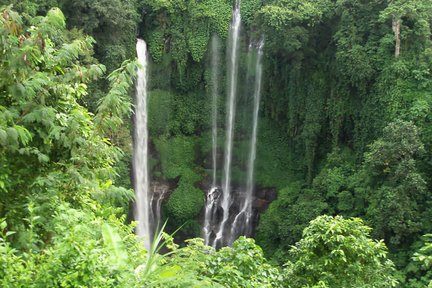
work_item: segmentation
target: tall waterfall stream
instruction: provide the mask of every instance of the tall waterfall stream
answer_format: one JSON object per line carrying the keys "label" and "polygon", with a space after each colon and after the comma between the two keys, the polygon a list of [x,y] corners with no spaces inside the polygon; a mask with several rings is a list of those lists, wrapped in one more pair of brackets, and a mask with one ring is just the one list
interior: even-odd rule
{"label": "tall waterfall stream", "polygon": [[[244,107],[237,107],[239,72],[239,58],[241,25],[240,2],[236,1],[233,12],[233,18],[230,29],[227,52],[228,56],[227,69],[227,82],[226,113],[224,157],[221,186],[218,185],[217,174],[218,119],[217,111],[218,99],[219,67],[218,63],[220,56],[220,52],[218,48],[218,38],[213,37],[211,48],[212,117],[212,184],[207,193],[205,209],[203,232],[205,243],[216,248],[232,244],[240,235],[252,236],[252,225],[254,193],[254,173],[258,127],[258,119],[262,80],[262,61],[264,41],[260,40],[258,44],[251,44],[250,53],[256,53],[256,57],[253,57],[254,81],[253,93],[249,97],[253,97],[252,125],[247,163],[246,164],[246,183],[242,197],[238,197],[239,191],[234,191],[231,184],[232,171],[233,149],[236,115],[236,111]],[[234,216],[231,208],[234,201],[241,202],[236,204],[240,209]]]}
{"label": "tall waterfall stream", "polygon": [[144,40],[138,39],[136,47],[139,62],[141,66],[138,70],[136,84],[135,117],[135,130],[134,149],[133,162],[136,199],[135,218],[138,222],[136,229],[136,234],[144,240],[144,245],[148,250],[151,245],[151,229],[150,216],[149,189],[148,153],[148,129],[147,125],[148,117],[147,113],[148,95],[147,81],[148,79],[148,68],[147,47]]}

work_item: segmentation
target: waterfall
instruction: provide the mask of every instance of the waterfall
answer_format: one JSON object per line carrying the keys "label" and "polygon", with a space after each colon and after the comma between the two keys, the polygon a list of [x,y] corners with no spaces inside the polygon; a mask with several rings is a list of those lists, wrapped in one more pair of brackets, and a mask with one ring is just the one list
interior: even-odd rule
{"label": "waterfall", "polygon": [[[241,235],[251,236],[253,232],[253,223],[254,213],[253,209],[254,193],[254,174],[258,128],[258,119],[261,93],[262,77],[263,40],[249,46],[247,73],[244,87],[238,88],[239,77],[243,83],[243,75],[239,72],[240,28],[241,24],[240,5],[240,0],[237,0],[233,10],[233,17],[229,32],[227,52],[227,78],[226,117],[223,167],[219,168],[217,164],[218,126],[218,104],[220,76],[219,71],[219,39],[213,35],[211,46],[211,66],[212,144],[212,181],[207,193],[206,199],[203,231],[205,244],[218,248],[226,245],[230,245]],[[242,139],[247,135],[249,151],[244,163],[245,179],[244,186],[233,189],[231,181],[233,161],[234,131],[236,122],[243,121],[240,114],[236,116],[236,112],[239,109],[249,116],[244,118],[252,125],[245,134],[240,131],[236,136]],[[247,103],[243,106],[236,107],[239,100],[242,104],[242,99],[237,100],[238,89],[242,91],[240,95],[245,95]],[[222,181],[218,184],[217,173],[218,169],[222,170]]]}
{"label": "waterfall", "polygon": [[227,116],[225,148],[222,189],[222,202],[221,206],[223,210],[223,218],[213,244],[214,248],[222,241],[226,223],[229,217],[229,211],[231,203],[231,170],[232,154],[234,131],[235,110],[235,106],[237,90],[238,59],[239,37],[241,20],[240,9],[240,4],[239,0],[236,0],[235,8],[233,12],[233,20],[230,29],[229,41],[228,45],[230,61],[228,67],[228,73],[229,77],[227,102],[228,110]]}
{"label": "waterfall", "polygon": [[240,205],[241,209],[235,218],[231,227],[231,235],[230,244],[239,236],[242,235],[250,236],[252,232],[252,219],[253,213],[252,209],[254,189],[254,173],[256,154],[256,149],[258,126],[258,120],[260,103],[262,80],[262,61],[264,41],[262,39],[258,44],[257,54],[255,68],[255,81],[253,97],[253,120],[249,154],[247,166],[246,196],[243,200],[243,203]]}
{"label": "waterfall", "polygon": [[218,109],[219,87],[219,82],[220,46],[220,41],[217,35],[215,33],[212,37],[211,46],[211,80],[212,110],[212,185],[207,194],[205,209],[205,217],[203,230],[205,243],[208,245],[210,240],[211,228],[212,220],[214,219],[217,207],[217,181],[216,177],[217,171],[217,148],[218,126]]}
{"label": "waterfall", "polygon": [[250,147],[250,151],[248,163],[248,174],[246,190],[246,201],[247,205],[246,216],[246,225],[247,229],[246,233],[250,234],[251,232],[252,203],[253,199],[254,179],[255,164],[256,156],[256,150],[258,127],[258,120],[260,104],[261,97],[262,77],[262,69],[263,71],[262,62],[264,41],[261,40],[258,47],[257,56],[256,68],[255,73],[254,102],[253,122],[251,142]]}
{"label": "waterfall", "polygon": [[159,190],[157,187],[158,183],[156,182],[157,183],[153,183],[152,187],[151,192],[152,195],[150,204],[152,208],[151,211],[151,223],[153,224],[152,228],[152,232],[158,229],[162,226],[160,221],[161,219],[161,209],[163,200],[165,199],[168,193],[168,187],[164,187],[162,184]]}
{"label": "waterfall", "polygon": [[218,200],[218,189],[216,186],[212,186],[214,187],[211,187],[207,194],[206,200],[205,211],[205,221],[203,229],[205,244],[209,246],[212,229],[211,231],[212,225],[216,217],[217,206]]}
{"label": "waterfall", "polygon": [[167,192],[167,190],[164,190],[160,195],[159,193],[156,204],[156,209],[155,214],[156,222],[157,226],[161,227],[160,218],[161,220],[161,208],[162,202],[164,199]]}
{"label": "waterfall", "polygon": [[135,111],[135,132],[133,160],[134,176],[134,184],[136,195],[135,219],[139,222],[136,228],[136,233],[144,242],[145,249],[149,250],[151,245],[151,228],[150,217],[149,188],[148,153],[148,140],[147,117],[147,71],[148,67],[146,42],[138,38],[136,46],[138,60],[141,66],[138,70],[136,88]]}
{"label": "waterfall", "polygon": [[218,126],[217,124],[218,120],[218,105],[219,83],[219,68],[220,56],[219,58],[220,41],[217,35],[215,33],[212,38],[211,51],[212,58],[211,62],[212,70],[211,80],[212,84],[212,155],[213,173],[212,186],[216,188],[217,159],[217,148]]}

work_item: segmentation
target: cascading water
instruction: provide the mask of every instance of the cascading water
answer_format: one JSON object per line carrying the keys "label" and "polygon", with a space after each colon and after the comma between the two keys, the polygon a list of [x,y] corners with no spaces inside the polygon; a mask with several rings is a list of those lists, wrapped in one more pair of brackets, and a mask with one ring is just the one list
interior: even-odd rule
{"label": "cascading water", "polygon": [[209,246],[212,231],[211,229],[214,221],[216,217],[217,206],[218,202],[218,189],[216,186],[212,186],[214,187],[211,187],[207,194],[206,200],[205,211],[205,221],[203,229],[204,235],[205,244]]}
{"label": "cascading water", "polygon": [[217,160],[217,148],[218,126],[218,110],[219,80],[219,68],[220,56],[219,58],[220,41],[217,35],[215,33],[212,38],[212,59],[211,63],[212,67],[212,73],[211,77],[212,85],[212,153],[213,175],[212,186],[216,188]]}
{"label": "cascading water", "polygon": [[136,46],[138,60],[141,66],[138,70],[136,88],[135,113],[135,128],[134,151],[133,159],[134,175],[134,185],[136,193],[136,199],[135,218],[138,222],[136,229],[136,234],[143,239],[145,248],[149,249],[151,245],[151,226],[150,219],[149,186],[148,157],[148,140],[147,117],[147,71],[148,67],[147,54],[147,48],[144,40],[138,38]]}
{"label": "cascading water", "polygon": [[211,48],[211,63],[212,71],[211,76],[212,112],[212,175],[212,185],[209,190],[207,196],[205,210],[204,228],[203,228],[205,244],[209,245],[211,230],[211,222],[216,212],[217,206],[217,182],[216,178],[217,170],[217,148],[218,126],[218,109],[219,87],[219,80],[220,45],[220,41],[217,35],[215,33],[212,37]]}
{"label": "cascading water", "polygon": [[[252,236],[254,217],[253,203],[254,199],[254,172],[258,127],[258,119],[262,80],[263,41],[249,46],[247,74],[243,75],[239,67],[240,33],[241,20],[240,9],[240,0],[237,0],[233,10],[233,17],[229,33],[227,54],[227,72],[226,121],[225,127],[226,131],[224,147],[224,158],[221,184],[217,179],[218,114],[217,114],[220,77],[218,69],[219,65],[219,39],[213,35],[211,47],[211,74],[212,118],[212,181],[206,196],[205,215],[203,230],[205,243],[216,248],[227,245],[231,245],[240,235]],[[235,134],[241,142],[250,137],[248,156],[244,163],[240,162],[243,154],[241,152],[234,160],[237,164],[233,166],[234,132],[236,126],[240,132]],[[238,186],[238,179],[233,186],[231,182],[232,166],[237,168],[243,167],[246,173],[245,186]],[[249,123],[252,122],[252,127],[243,131],[241,123]],[[243,83],[243,77],[246,82],[244,86],[238,88],[239,78]],[[238,89],[241,91],[241,97],[237,100]],[[242,113],[236,115],[238,108]],[[236,107],[239,100],[239,108]]]}
{"label": "cascading water", "polygon": [[256,149],[258,126],[258,120],[260,103],[262,80],[262,62],[264,41],[262,39],[258,44],[257,54],[255,68],[255,84],[253,96],[253,120],[249,154],[247,166],[246,196],[243,199],[243,203],[240,204],[241,209],[235,218],[231,227],[230,244],[241,235],[251,236],[252,230],[252,219],[253,213],[252,209],[254,189],[254,173],[256,154]]}
{"label": "cascading water", "polygon": [[157,220],[156,225],[158,226],[162,226],[160,225],[161,213],[161,205],[167,191],[166,190],[161,194],[159,195],[157,200],[156,202],[155,217]]}
{"label": "cascading water", "polygon": [[159,185],[159,183],[157,182],[153,182],[150,191],[151,195],[150,208],[151,206],[150,214],[150,218],[152,226],[151,227],[151,232],[158,230],[161,226],[160,219],[161,221],[161,213],[162,203],[165,199],[168,193],[168,188],[170,187],[163,185]]}
{"label": "cascading water", "polygon": [[233,20],[230,29],[230,33],[228,46],[229,50],[229,58],[230,60],[228,70],[229,79],[227,103],[228,108],[225,147],[224,166],[222,188],[222,202],[221,206],[223,211],[223,218],[212,246],[215,247],[220,243],[221,244],[224,234],[225,226],[229,216],[229,211],[231,203],[231,166],[234,131],[235,110],[235,106],[237,90],[238,61],[239,39],[241,19],[240,10],[240,1],[236,0],[235,7],[233,13]]}

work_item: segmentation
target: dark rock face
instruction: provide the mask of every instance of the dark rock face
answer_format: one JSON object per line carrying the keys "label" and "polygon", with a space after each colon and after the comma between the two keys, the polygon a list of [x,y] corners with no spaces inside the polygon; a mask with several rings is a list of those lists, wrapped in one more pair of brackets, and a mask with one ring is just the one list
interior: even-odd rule
{"label": "dark rock face", "polygon": [[[171,181],[157,179],[150,182],[149,192],[151,199],[152,218],[153,228],[156,228],[162,218],[161,211],[162,204],[167,201],[178,185],[178,179]],[[277,192],[275,188],[261,187],[256,186],[254,190],[254,195],[252,205],[252,212],[250,228],[238,231],[234,234],[244,235],[248,237],[255,237],[255,229],[259,221],[260,215],[265,212],[271,202],[277,198]],[[244,187],[234,186],[232,189],[232,199],[229,211],[229,218],[226,225],[227,230],[231,230],[236,217],[242,209],[241,204],[246,196]],[[221,202],[223,198],[223,191],[219,186],[213,193],[214,200],[216,204],[214,211],[214,220],[210,227],[211,232],[210,239],[214,239],[220,224],[223,218],[223,210],[221,206]],[[196,184],[204,193],[207,199],[211,186],[211,182],[205,180]],[[205,208],[204,206],[197,220],[204,225],[205,217]],[[131,221],[135,218],[133,216],[134,206],[132,202],[128,219]],[[226,242],[221,244],[223,246],[230,245],[233,239],[228,236]],[[239,221],[244,220],[244,215],[241,215]]]}
{"label": "dark rock face", "polygon": [[266,211],[269,206],[273,201],[277,199],[277,192],[276,188],[270,188],[268,187],[264,188],[260,187],[256,187],[256,194],[253,202],[254,218],[253,216],[252,232],[250,236],[253,237],[255,236],[255,229],[257,226],[259,222],[260,215]]}
{"label": "dark rock face", "polygon": [[269,202],[270,202],[274,201],[277,197],[277,192],[275,188],[259,188],[259,186],[256,190],[256,198],[259,199],[264,199]]}
{"label": "dark rock face", "polygon": [[165,199],[169,197],[166,197],[175,190],[175,187],[172,187],[172,184],[168,182],[160,181],[152,181],[150,184],[149,191],[150,195],[154,195],[155,198],[161,198]]}
{"label": "dark rock face", "polygon": [[268,204],[268,203],[265,199],[257,198],[253,203],[253,208],[257,209],[258,211],[262,213],[267,208]]}

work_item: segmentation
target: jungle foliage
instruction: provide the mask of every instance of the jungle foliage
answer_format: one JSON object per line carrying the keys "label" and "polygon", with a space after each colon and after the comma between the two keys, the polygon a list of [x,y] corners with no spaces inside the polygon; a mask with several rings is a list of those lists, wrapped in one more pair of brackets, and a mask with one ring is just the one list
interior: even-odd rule
{"label": "jungle foliage", "polygon": [[[129,202],[133,200],[130,179],[132,89],[137,64],[134,60],[136,36],[146,39],[151,57],[151,80],[149,124],[152,176],[176,186],[163,206],[163,214],[168,219],[167,230],[172,232],[183,225],[175,240],[199,237],[204,195],[199,186],[209,177],[210,119],[209,43],[213,33],[226,40],[231,19],[232,1],[224,0],[23,0],[0,0],[3,6],[0,18],[0,256],[0,287],[397,287],[432,287],[431,259],[432,95],[432,0],[393,1],[379,0],[242,0],[243,43],[265,35],[264,76],[256,166],[257,186],[276,188],[278,196],[260,218],[255,240],[241,238],[231,247],[216,251],[204,245],[200,239],[188,240],[179,247],[168,234],[159,234],[151,250],[146,252],[133,234],[134,224],[127,224]],[[225,112],[221,108],[219,122],[224,120]]]}

